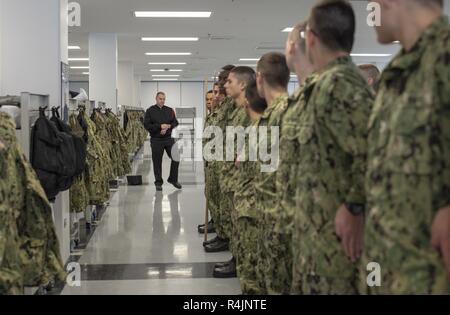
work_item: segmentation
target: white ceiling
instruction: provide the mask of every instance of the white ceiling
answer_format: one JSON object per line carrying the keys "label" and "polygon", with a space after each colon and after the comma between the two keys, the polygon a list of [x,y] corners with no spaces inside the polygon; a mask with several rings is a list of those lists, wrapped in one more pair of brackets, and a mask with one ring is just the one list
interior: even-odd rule
{"label": "white ceiling", "polygon": [[[206,77],[210,79],[224,64],[250,63],[240,62],[238,58],[256,58],[267,52],[277,49],[283,49],[287,34],[280,31],[286,27],[293,26],[297,21],[305,20],[315,0],[143,0],[76,0],[81,6],[81,27],[71,27],[69,31],[69,45],[81,45],[82,51],[69,51],[69,57],[88,57],[88,41],[89,33],[118,33],[118,61],[133,61],[136,75],[141,76],[143,80],[151,80],[150,68],[162,68],[158,66],[150,66],[147,62],[187,62],[187,66],[170,66],[184,70],[180,80],[187,81],[202,80]],[[354,53],[395,53],[400,49],[398,45],[381,46],[376,41],[374,29],[366,25],[367,13],[366,9],[367,1],[352,1],[357,15],[357,31]],[[205,19],[163,19],[135,18],[133,14],[134,10],[149,11],[212,11],[212,17]],[[144,36],[176,36],[201,37],[199,42],[169,43],[142,42],[140,38]],[[193,56],[169,57],[146,57],[145,52],[191,52]],[[365,58],[357,57],[354,62],[361,63],[370,62],[383,66],[390,58]],[[87,76],[80,76],[82,70],[71,70],[71,80],[88,80]],[[72,62],[71,65],[87,65],[87,62]],[[273,48],[265,49],[257,49],[262,46]]]}

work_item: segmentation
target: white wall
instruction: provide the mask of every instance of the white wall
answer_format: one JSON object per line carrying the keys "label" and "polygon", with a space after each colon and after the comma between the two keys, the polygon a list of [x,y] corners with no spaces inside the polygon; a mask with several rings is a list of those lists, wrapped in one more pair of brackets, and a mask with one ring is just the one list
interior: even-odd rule
{"label": "white wall", "polygon": [[140,91],[141,87],[141,77],[137,76],[134,76],[133,93],[133,106],[141,107]]}
{"label": "white wall", "polygon": [[27,92],[50,95],[50,106],[60,105],[61,81],[60,69],[62,57],[61,52],[61,39],[63,35],[59,27],[62,2],[58,0],[48,0],[44,1],[26,0],[17,1],[9,0],[2,0],[2,7],[0,13],[1,47],[0,60],[1,94],[12,94],[17,95],[23,92]]}
{"label": "white wall", "polygon": [[141,89],[140,94],[142,106],[145,109],[155,104],[155,99],[156,93],[160,91],[166,93],[166,105],[173,108],[188,107],[195,107],[197,111],[197,117],[204,117],[204,96],[207,91],[204,91],[204,82],[144,82],[141,83]]}

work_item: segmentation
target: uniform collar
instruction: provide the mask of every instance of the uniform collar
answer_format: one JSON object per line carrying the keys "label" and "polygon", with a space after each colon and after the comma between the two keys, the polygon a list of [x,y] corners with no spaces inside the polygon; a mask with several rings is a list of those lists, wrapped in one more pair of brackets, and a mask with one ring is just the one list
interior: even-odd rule
{"label": "uniform collar", "polygon": [[298,102],[301,96],[305,91],[306,88],[306,90],[310,90],[314,85],[318,77],[318,73],[312,73],[311,75],[306,78],[304,83],[299,85],[299,86],[295,91],[289,98],[289,102]]}
{"label": "uniform collar", "polygon": [[345,65],[352,64],[352,60],[351,56],[347,55],[345,55],[337,58],[329,63],[321,70],[318,71],[322,73],[334,68],[335,67],[341,65]]}
{"label": "uniform collar", "polygon": [[442,16],[434,22],[425,30],[411,50],[406,52],[403,48],[391,62],[385,70],[382,77],[383,80],[389,80],[398,78],[399,73],[405,70],[413,68],[420,63],[422,57],[424,52],[430,44],[436,40],[442,32],[448,30],[448,19],[446,16]]}
{"label": "uniform collar", "polygon": [[273,103],[265,110],[261,117],[263,119],[267,119],[278,106],[280,104],[284,101],[285,102],[287,102],[288,98],[287,94],[284,94],[274,99]]}

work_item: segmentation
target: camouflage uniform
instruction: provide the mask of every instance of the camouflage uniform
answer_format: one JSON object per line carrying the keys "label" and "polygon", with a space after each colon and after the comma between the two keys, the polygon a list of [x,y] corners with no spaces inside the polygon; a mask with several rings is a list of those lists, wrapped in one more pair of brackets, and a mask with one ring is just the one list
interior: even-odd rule
{"label": "camouflage uniform", "polygon": [[[239,171],[236,167],[235,164],[237,153],[240,149],[236,140],[239,137],[235,134],[234,139],[234,147],[229,149],[234,149],[233,154],[233,161],[225,161],[222,166],[220,176],[220,187],[222,194],[221,193],[220,207],[222,222],[224,222],[225,229],[230,237],[230,250],[234,257],[237,257],[236,243],[237,239],[236,232],[237,234],[237,218],[234,203],[234,192],[236,189],[236,182]],[[227,127],[240,127],[247,128],[250,124],[250,120],[246,112],[244,107],[238,106],[236,104],[234,111],[228,117]],[[225,142],[230,142],[230,139],[226,139]],[[226,145],[224,151],[226,152]],[[226,154],[224,158],[226,159]]]}
{"label": "camouflage uniform", "polygon": [[[85,176],[85,171],[79,177],[75,179],[75,180],[70,188],[70,208],[71,212],[79,213],[84,212],[89,204],[89,195],[88,191],[86,187]],[[71,114],[69,118],[69,125],[72,131],[75,135],[84,139],[84,131],[81,127],[75,114]]]}
{"label": "camouflage uniform", "polygon": [[89,195],[89,204],[94,205],[101,205],[109,199],[109,189],[108,174],[105,153],[96,136],[96,126],[84,111],[81,112],[88,126],[87,131],[87,167],[85,175],[86,185]]}
{"label": "camouflage uniform", "polygon": [[11,118],[6,114],[0,112],[0,295],[23,294],[23,278],[19,253],[20,242],[17,224],[17,220],[24,202],[25,191],[22,178],[16,165],[18,151],[15,136],[15,126]]}
{"label": "camouflage uniform", "polygon": [[[218,236],[223,239],[230,239],[231,229],[230,223],[231,221],[229,210],[229,199],[224,196],[222,189],[223,182],[222,168],[226,163],[224,153],[223,159],[225,160],[216,162],[216,167],[214,175],[210,175],[218,178],[219,184],[219,191],[221,192],[218,196],[218,204],[217,219],[214,223],[215,229]],[[231,98],[227,97],[220,105],[217,111],[217,119],[215,122],[217,127],[221,129],[223,133],[223,148],[225,151],[225,147],[226,135],[225,137],[226,127],[228,122],[228,118],[234,110],[235,106],[234,102]]]}
{"label": "camouflage uniform", "polygon": [[127,146],[125,136],[125,132],[121,126],[120,127],[120,122],[118,117],[110,111],[105,114],[109,121],[109,124],[112,135],[112,139],[114,139],[114,146],[116,147],[118,160],[117,163],[121,165],[117,167],[120,169],[119,176],[123,176],[131,172],[131,164],[128,155]]}
{"label": "camouflage uniform", "polygon": [[0,293],[9,294],[22,294],[22,285],[31,286],[46,285],[55,280],[64,281],[65,274],[59,251],[59,243],[55,232],[50,205],[43,189],[35,173],[21,152],[15,136],[15,125],[7,114],[0,113],[0,171],[2,175],[0,181],[0,289]]}
{"label": "camouflage uniform", "polygon": [[[278,258],[278,264],[287,270],[287,276],[283,279],[291,281],[285,287],[291,288],[292,280],[292,262],[293,258],[292,249],[292,239],[293,221],[295,209],[295,200],[297,167],[299,152],[299,143],[298,136],[299,130],[298,119],[307,101],[316,82],[317,76],[313,75],[306,79],[305,83],[299,87],[289,99],[287,110],[282,114],[279,151],[281,151],[278,169],[276,173],[276,195],[277,205],[274,214],[276,214],[276,221],[273,229],[274,238],[277,242],[279,247],[278,251],[281,252]],[[300,293],[300,291],[292,291],[296,293]]]}
{"label": "camouflage uniform", "polygon": [[[288,94],[276,98],[263,114],[259,121],[257,127],[267,127],[267,133],[260,134],[261,130],[258,131],[261,145],[261,140],[267,141],[267,153],[277,152],[275,168],[269,172],[259,171],[255,181],[256,197],[256,206],[260,213],[260,235],[258,247],[259,262],[257,268],[260,275],[259,279],[264,279],[264,286],[268,294],[289,294],[291,282],[291,268],[285,264],[285,258],[289,249],[282,245],[288,242],[284,239],[284,235],[274,230],[275,224],[278,220],[276,192],[276,169],[278,166],[278,154],[279,138],[272,144],[272,127],[279,127],[281,118],[287,107],[288,103]],[[269,161],[272,165],[275,161]],[[259,151],[261,155],[261,146]]]}
{"label": "camouflage uniform", "polygon": [[[249,142],[247,137],[245,150],[246,152],[245,158],[241,161],[236,178],[235,187],[239,188],[235,190],[234,197],[234,201],[236,221],[236,253],[237,273],[239,278],[243,294],[260,295],[265,293],[264,288],[259,281],[256,267],[258,263],[257,247],[260,234],[258,217],[259,218],[258,210],[256,207],[256,192],[254,183],[258,173],[258,161],[249,161],[248,156]],[[257,122],[250,126],[257,128]]]}
{"label": "camouflage uniform", "polygon": [[[211,213],[211,217],[215,224],[218,219],[219,203],[219,197],[220,193],[219,186],[219,180],[217,170],[218,165],[219,165],[217,161],[208,161],[204,160],[205,189],[206,206],[210,213]],[[214,108],[207,117],[205,121],[205,129],[211,126],[215,126],[218,115],[217,110],[219,109]],[[205,138],[203,140],[203,149],[207,143],[214,140]]]}
{"label": "camouflage uniform", "polygon": [[298,137],[299,145],[297,179],[296,210],[294,215],[293,246],[293,289],[301,287],[301,292],[305,294],[357,294],[357,266],[348,259],[335,232],[334,220],[338,208],[346,202],[361,204],[365,204],[364,178],[366,169],[367,141],[367,123],[373,104],[372,94],[364,79],[348,55],[336,59],[321,71],[313,90],[298,119]]}
{"label": "camouflage uniform", "polygon": [[369,134],[368,171],[366,179],[369,208],[368,220],[366,228],[366,262],[378,262],[381,267],[381,287],[373,288],[372,293],[395,294],[411,294],[450,293],[442,259],[430,245],[430,229],[437,210],[450,205],[450,58],[450,29],[447,18],[442,17],[430,26],[423,34],[411,51],[399,53],[384,71],[374,109],[369,124]]}

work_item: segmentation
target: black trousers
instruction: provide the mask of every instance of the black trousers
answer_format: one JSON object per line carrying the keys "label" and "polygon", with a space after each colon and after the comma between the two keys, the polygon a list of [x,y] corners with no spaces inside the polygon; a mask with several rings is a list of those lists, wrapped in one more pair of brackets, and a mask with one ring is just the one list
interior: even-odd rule
{"label": "black trousers", "polygon": [[154,172],[155,181],[155,185],[163,185],[162,172],[162,161],[165,150],[167,154],[171,159],[173,161],[171,162],[170,175],[168,179],[169,182],[178,182],[179,157],[178,150],[174,149],[174,155],[177,155],[172,157],[172,149],[175,144],[175,140],[172,138],[161,140],[151,140],[151,145],[153,166]]}

